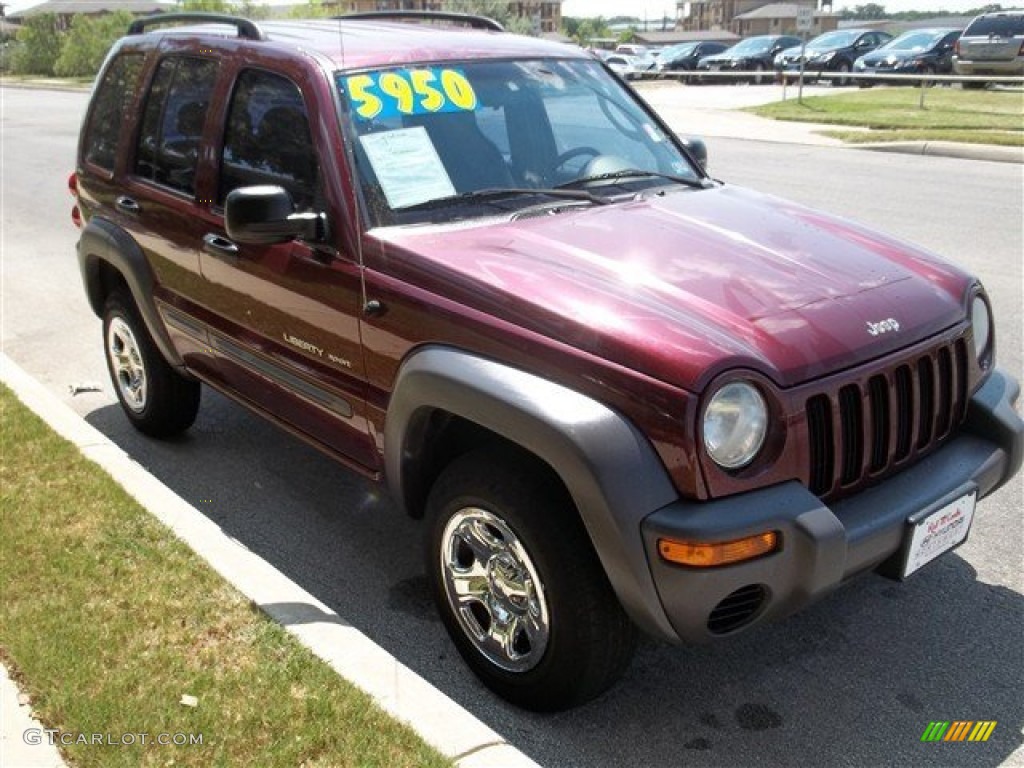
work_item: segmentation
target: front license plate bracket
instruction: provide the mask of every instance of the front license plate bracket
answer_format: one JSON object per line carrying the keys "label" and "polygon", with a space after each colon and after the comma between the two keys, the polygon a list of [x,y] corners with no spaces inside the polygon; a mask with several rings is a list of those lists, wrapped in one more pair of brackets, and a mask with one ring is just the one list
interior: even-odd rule
{"label": "front license plate bracket", "polygon": [[971,485],[962,488],[908,518],[900,558],[899,579],[905,579],[943,554],[956,548],[967,540],[973,520],[978,494],[977,486]]}

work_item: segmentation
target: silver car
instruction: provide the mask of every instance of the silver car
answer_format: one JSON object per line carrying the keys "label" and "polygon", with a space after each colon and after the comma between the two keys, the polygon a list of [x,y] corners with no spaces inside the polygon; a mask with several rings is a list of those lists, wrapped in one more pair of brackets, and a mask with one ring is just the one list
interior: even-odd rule
{"label": "silver car", "polygon": [[[961,75],[992,76],[1024,76],[1024,10],[983,13],[970,23],[956,44],[953,61],[954,72]],[[963,88],[984,88],[988,83],[979,80],[963,83]]]}

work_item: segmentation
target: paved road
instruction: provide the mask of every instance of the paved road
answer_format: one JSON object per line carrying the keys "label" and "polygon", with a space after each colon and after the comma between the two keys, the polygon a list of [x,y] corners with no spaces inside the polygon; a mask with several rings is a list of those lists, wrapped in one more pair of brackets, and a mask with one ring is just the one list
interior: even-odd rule
{"label": "paved road", "polygon": [[[377,489],[350,475],[314,451],[208,391],[195,429],[178,442],[156,443],[131,432],[115,405],[101,358],[99,322],[89,313],[79,282],[65,181],[70,170],[84,95],[0,89],[2,170],[2,348],[169,485],[249,547],[256,551],[542,763],[552,766],[789,765],[1023,765],[1024,681],[1021,486],[1005,489],[982,505],[970,542],[902,585],[871,576],[844,587],[834,598],[782,623],[710,648],[675,648],[647,642],[620,687],[600,701],[570,713],[547,717],[525,714],[497,701],[475,682],[459,661],[429,603],[420,567],[420,527],[400,516]],[[1017,166],[717,139],[709,145],[715,175],[855,218],[945,253],[980,273],[994,296],[1002,364],[1021,374],[1021,176]],[[937,719],[994,719],[1000,723],[987,744],[925,745],[918,741],[927,723]],[[70,396],[68,386],[101,383],[103,391]]]}

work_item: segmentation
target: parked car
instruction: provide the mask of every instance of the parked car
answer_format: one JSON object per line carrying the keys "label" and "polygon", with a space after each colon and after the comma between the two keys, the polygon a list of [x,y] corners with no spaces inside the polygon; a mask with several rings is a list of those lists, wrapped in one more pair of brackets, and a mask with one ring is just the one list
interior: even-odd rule
{"label": "parked car", "polygon": [[617,74],[626,80],[636,79],[644,72],[653,71],[655,67],[655,59],[649,54],[640,56],[614,51],[606,51],[598,50],[593,52],[601,59]]}
{"label": "parked car", "polygon": [[[956,44],[954,52],[953,67],[955,73],[961,75],[1024,76],[1024,11],[1015,10],[982,14],[971,21]],[[988,84],[984,81],[963,82],[963,88],[983,88]]]}
{"label": "parked car", "polygon": [[[785,36],[762,35],[748,38],[719,53],[705,56],[699,60],[697,68],[698,72],[752,72],[750,82],[760,84],[764,79],[764,73],[772,70],[774,57],[783,50],[802,43],[799,37]],[[712,75],[702,76],[702,80],[709,80]],[[739,82],[734,78],[728,78],[727,82]]]}
{"label": "parked car", "polygon": [[[495,21],[458,14],[414,14],[431,25],[405,23],[408,12],[300,22],[170,13],[134,21],[102,66],[85,115],[72,177],[80,270],[89,304],[102,321],[102,349],[123,414],[137,430],[156,438],[175,436],[194,424],[204,386],[224,393],[390,491],[398,508],[425,520],[423,567],[443,622],[462,658],[487,686],[517,705],[542,710],[566,708],[598,696],[626,671],[639,628],[662,640],[708,642],[747,631],[805,607],[860,573],[876,570],[902,580],[964,541],[985,497],[1014,476],[1024,453],[1024,426],[1014,407],[1019,385],[996,365],[995,325],[986,292],[976,277],[928,252],[833,216],[711,179],[663,120],[606,68],[579,48],[505,33]],[[357,512],[387,518],[391,508],[372,505]],[[946,599],[917,588],[903,600]],[[207,451],[201,436],[176,450]]]}
{"label": "parked car", "polygon": [[672,71],[694,71],[701,58],[724,51],[728,48],[727,44],[716,42],[687,42],[665,48],[657,58],[656,69],[661,72]]}
{"label": "parked car", "polygon": [[[861,56],[877,48],[892,39],[892,35],[881,31],[860,29],[844,29],[825,33],[807,42],[805,54],[805,78],[815,82],[824,72],[839,73],[839,77],[829,78],[830,84],[839,86],[848,84],[848,78],[843,75],[852,71],[854,61]],[[791,78],[800,71],[801,47],[796,46],[780,52],[775,58],[774,67],[782,76]]]}
{"label": "parked car", "polygon": [[640,44],[618,44],[615,49],[615,53],[625,54],[638,57],[645,57],[651,53],[648,47]]}
{"label": "parked car", "polygon": [[[944,28],[912,30],[900,35],[879,48],[858,58],[854,64],[854,74],[951,74],[954,44],[960,36],[961,30]],[[871,85],[875,82],[887,83],[886,81],[858,80],[861,85]],[[887,81],[895,85],[907,84],[900,81]]]}

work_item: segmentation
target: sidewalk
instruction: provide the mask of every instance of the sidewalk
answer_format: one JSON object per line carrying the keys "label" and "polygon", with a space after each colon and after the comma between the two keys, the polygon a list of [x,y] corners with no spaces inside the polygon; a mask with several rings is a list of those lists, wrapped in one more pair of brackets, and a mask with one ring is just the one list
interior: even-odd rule
{"label": "sidewalk", "polygon": [[[862,144],[850,144],[822,135],[822,131],[835,130],[835,125],[771,120],[741,110],[746,107],[775,102],[783,100],[783,86],[682,86],[662,81],[642,81],[633,85],[640,94],[666,121],[678,134],[770,142],[947,157],[1024,164],[1024,147],[1013,147],[940,141],[915,141]],[[805,96],[835,93],[833,88],[809,85],[804,90]],[[797,98],[797,87],[789,86],[784,93],[787,99]]]}
{"label": "sidewalk", "polygon": [[43,731],[46,727],[32,717],[31,706],[26,703],[15,682],[10,679],[7,668],[0,664],[0,768],[64,768],[65,764],[57,748],[48,742],[48,735]]}

